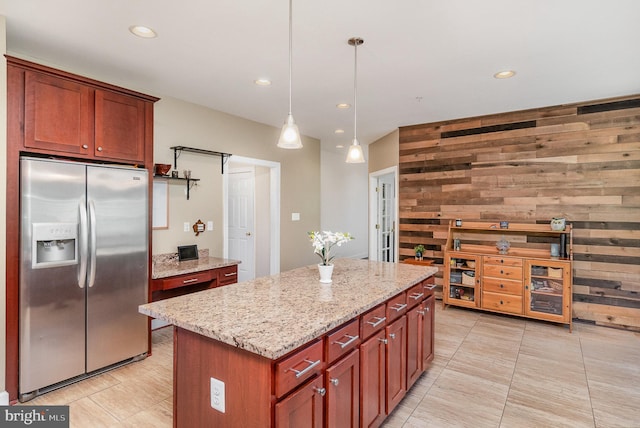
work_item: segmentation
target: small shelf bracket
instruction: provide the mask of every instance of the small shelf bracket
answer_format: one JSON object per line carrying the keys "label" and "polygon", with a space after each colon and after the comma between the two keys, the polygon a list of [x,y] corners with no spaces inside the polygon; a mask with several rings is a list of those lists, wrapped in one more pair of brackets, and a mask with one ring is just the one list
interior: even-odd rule
{"label": "small shelf bracket", "polygon": [[206,155],[213,156],[219,156],[221,159],[221,174],[224,174],[224,166],[227,161],[233,154],[228,153],[208,150],[183,146],[174,146],[169,148],[174,151],[174,168],[177,169],[177,160],[180,155],[183,151],[188,152]]}

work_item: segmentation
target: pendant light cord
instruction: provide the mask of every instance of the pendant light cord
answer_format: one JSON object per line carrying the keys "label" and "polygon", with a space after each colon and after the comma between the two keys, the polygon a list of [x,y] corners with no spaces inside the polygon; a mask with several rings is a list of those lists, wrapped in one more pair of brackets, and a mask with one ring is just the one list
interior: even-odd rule
{"label": "pendant light cord", "polygon": [[355,52],[354,69],[354,142],[357,142],[357,53],[358,39],[356,39],[354,45]]}
{"label": "pendant light cord", "polygon": [[292,115],[292,0],[289,0],[289,115]]}

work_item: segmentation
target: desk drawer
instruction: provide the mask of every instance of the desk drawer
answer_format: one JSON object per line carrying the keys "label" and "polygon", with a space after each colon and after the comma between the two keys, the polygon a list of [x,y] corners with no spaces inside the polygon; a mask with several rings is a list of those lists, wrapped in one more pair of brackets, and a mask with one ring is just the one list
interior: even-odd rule
{"label": "desk drawer", "polygon": [[277,399],[281,397],[305,381],[323,370],[323,341],[320,340],[288,357],[276,364],[275,375],[275,386]]}
{"label": "desk drawer", "polygon": [[237,265],[232,265],[234,266],[229,266],[217,269],[218,275],[218,286],[226,285],[236,283],[238,279],[237,274],[237,269],[238,269]]}
{"label": "desk drawer", "polygon": [[202,271],[204,272],[199,272],[172,277],[164,279],[162,281],[161,289],[165,290],[197,284],[210,281],[216,278],[212,275],[212,271]]}

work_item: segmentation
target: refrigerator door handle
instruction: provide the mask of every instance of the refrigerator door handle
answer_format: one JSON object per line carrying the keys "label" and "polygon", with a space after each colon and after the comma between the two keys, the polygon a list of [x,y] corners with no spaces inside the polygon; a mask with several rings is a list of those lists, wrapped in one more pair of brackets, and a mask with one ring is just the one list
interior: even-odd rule
{"label": "refrigerator door handle", "polygon": [[90,258],[88,279],[88,287],[92,287],[95,283],[96,267],[96,254],[97,244],[96,221],[95,206],[94,201],[90,200],[89,203],[89,223],[90,243],[89,258]]}
{"label": "refrigerator door handle", "polygon": [[78,286],[83,289],[86,282],[87,264],[88,236],[88,232],[86,204],[83,199],[79,205],[80,232],[79,241],[79,253],[80,263],[78,273]]}

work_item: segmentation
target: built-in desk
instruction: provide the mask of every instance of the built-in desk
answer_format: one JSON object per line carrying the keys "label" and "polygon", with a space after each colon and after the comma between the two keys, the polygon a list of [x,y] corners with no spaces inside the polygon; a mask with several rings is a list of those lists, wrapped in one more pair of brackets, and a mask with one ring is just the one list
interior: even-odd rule
{"label": "built-in desk", "polygon": [[196,260],[184,261],[179,261],[176,254],[153,256],[152,277],[149,293],[149,301],[152,302],[221,286],[237,283],[237,267],[240,261],[207,256],[209,252],[201,252],[200,258]]}

